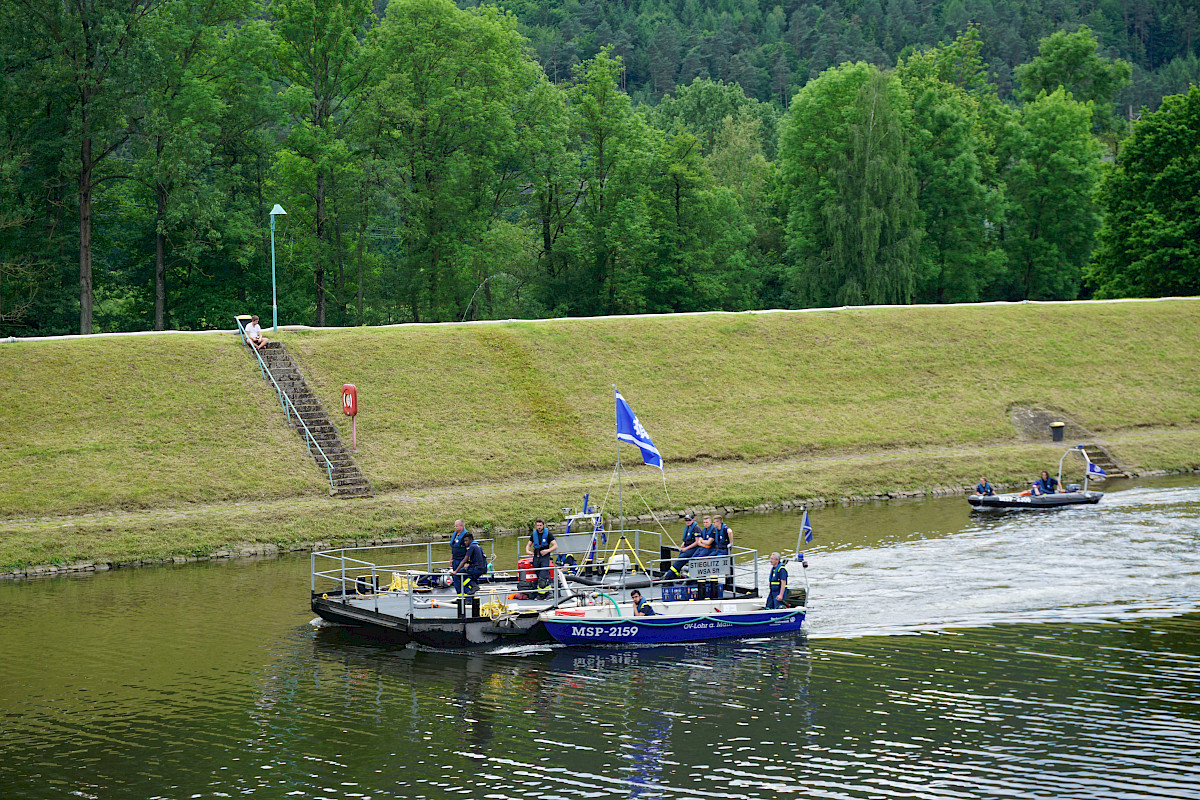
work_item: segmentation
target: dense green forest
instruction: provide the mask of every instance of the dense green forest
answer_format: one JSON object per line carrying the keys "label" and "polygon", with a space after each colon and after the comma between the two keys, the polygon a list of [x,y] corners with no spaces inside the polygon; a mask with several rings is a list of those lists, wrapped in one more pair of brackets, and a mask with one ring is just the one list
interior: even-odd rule
{"label": "dense green forest", "polygon": [[[1194,0],[826,0],[820,3],[766,0],[515,0],[501,6],[433,0],[15,0],[0,5],[6,39],[0,65],[0,335],[229,327],[236,312],[271,316],[273,248],[280,322],[328,325],[880,303],[943,302],[1200,293],[1200,14]],[[282,205],[272,249],[268,211]]]}

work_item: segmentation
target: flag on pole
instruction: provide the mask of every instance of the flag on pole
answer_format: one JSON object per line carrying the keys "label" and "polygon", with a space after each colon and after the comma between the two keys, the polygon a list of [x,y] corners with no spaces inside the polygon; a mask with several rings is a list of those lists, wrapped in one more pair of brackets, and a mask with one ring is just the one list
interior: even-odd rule
{"label": "flag on pole", "polygon": [[805,508],[803,513],[801,529],[797,545],[796,562],[804,562],[804,555],[802,551],[802,543],[811,543],[813,540],[813,530],[809,518],[807,509]]}
{"label": "flag on pole", "polygon": [[1089,478],[1106,478],[1106,471],[1096,464],[1089,461],[1087,465],[1087,474]]}
{"label": "flag on pole", "polygon": [[663,469],[661,456],[645,429],[619,391],[615,390],[615,408],[617,435],[617,439],[638,446],[641,451],[644,463],[653,466]]}

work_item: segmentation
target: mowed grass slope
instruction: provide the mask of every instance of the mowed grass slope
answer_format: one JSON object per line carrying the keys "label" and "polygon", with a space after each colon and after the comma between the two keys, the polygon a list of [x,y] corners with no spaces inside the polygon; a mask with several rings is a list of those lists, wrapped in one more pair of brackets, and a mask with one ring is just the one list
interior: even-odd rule
{"label": "mowed grass slope", "polygon": [[[339,413],[341,384],[356,383],[360,394],[359,461],[378,492],[561,476],[610,469],[616,457],[611,383],[621,389],[667,459],[667,478],[681,463],[758,463],[850,453],[1019,441],[1007,413],[1016,401],[1057,407],[1103,435],[1136,428],[1196,425],[1200,417],[1200,302],[1167,302],[842,310],[829,312],[740,314],[279,332],[350,443],[350,421]],[[0,344],[0,518],[303,496],[347,510],[356,505],[324,498],[326,483],[283,418],[273,394],[234,335],[165,335]],[[820,486],[791,486],[792,479],[764,475],[760,493],[740,474],[737,496],[812,496]],[[923,467],[914,474],[876,476],[890,487],[940,482]],[[720,490],[691,475],[698,499]],[[638,462],[636,449],[623,447],[622,459]]]}
{"label": "mowed grass slope", "polygon": [[71,513],[283,496],[322,491],[327,484],[305,460],[303,443],[285,424],[273,394],[266,391],[258,369],[231,335],[168,335],[20,342],[0,345],[0,516]]}
{"label": "mowed grass slope", "polygon": [[[1200,302],[1186,300],[1149,303],[1075,304],[883,309],[528,322],[493,325],[407,327],[285,333],[284,339],[328,408],[339,409],[341,384],[354,382],[360,394],[359,459],[378,491],[554,474],[610,466],[616,458],[611,384],[617,384],[670,464],[702,460],[766,460],[860,450],[1018,441],[1007,412],[1015,402],[1058,408],[1101,435],[1132,427],[1191,425],[1200,420]],[[629,447],[621,457],[637,461],[637,452]],[[348,418],[337,418],[348,439]]]}

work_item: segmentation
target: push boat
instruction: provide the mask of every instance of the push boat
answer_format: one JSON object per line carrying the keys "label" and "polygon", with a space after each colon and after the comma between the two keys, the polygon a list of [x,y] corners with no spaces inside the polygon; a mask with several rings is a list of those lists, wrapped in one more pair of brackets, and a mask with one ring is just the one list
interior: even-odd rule
{"label": "push boat", "polygon": [[1056,508],[1064,506],[1094,504],[1099,503],[1104,493],[1088,489],[1089,476],[1103,480],[1105,472],[1089,459],[1082,445],[1078,445],[1067,450],[1061,458],[1057,477],[1059,486],[1063,486],[1062,478],[1063,462],[1069,453],[1078,453],[1085,461],[1083,484],[1070,484],[1067,491],[1050,494],[1034,494],[1029,491],[1023,493],[983,495],[976,493],[969,495],[967,499],[971,506],[976,509],[997,508]]}
{"label": "push boat", "polygon": [[[537,572],[523,553],[527,536],[517,539],[517,571],[495,571],[495,539],[476,540],[488,556],[489,569],[475,594],[456,593],[449,580],[450,560],[448,542],[341,548],[311,554],[310,587],[312,610],[324,621],[350,627],[367,636],[399,643],[450,649],[485,648],[502,645],[558,642],[570,645],[631,645],[696,642],[722,638],[767,636],[799,631],[806,614],[806,590],[789,590],[787,607],[769,610],[758,551],[734,545],[729,555],[690,559],[681,576],[667,572],[679,551],[659,533],[642,530],[604,531],[602,515],[585,504],[583,512],[567,510],[565,532],[555,532],[559,557],[550,569],[550,585],[537,590]],[[630,593],[637,588],[656,615],[636,617]],[[571,532],[572,526],[590,525],[590,531]]]}
{"label": "push boat", "polygon": [[806,610],[803,605],[780,609],[766,609],[761,599],[748,597],[725,600],[709,599],[651,603],[656,612],[654,616],[636,616],[634,604],[616,602],[584,608],[560,608],[540,613],[539,618],[549,634],[558,642],[569,645],[631,645],[697,642],[723,638],[767,636],[800,631]]}

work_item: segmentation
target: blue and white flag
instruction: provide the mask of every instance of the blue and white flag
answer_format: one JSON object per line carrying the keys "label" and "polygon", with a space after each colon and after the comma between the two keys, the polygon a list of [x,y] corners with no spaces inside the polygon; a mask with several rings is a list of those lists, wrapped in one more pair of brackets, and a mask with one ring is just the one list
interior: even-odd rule
{"label": "blue and white flag", "polygon": [[1087,465],[1087,474],[1089,478],[1102,478],[1106,477],[1106,471],[1096,464],[1089,461]]}
{"label": "blue and white flag", "polygon": [[617,439],[639,446],[645,464],[655,466],[662,470],[663,466],[661,456],[645,429],[619,391],[614,388],[615,394],[615,407]]}
{"label": "blue and white flag", "polygon": [[804,544],[813,542],[813,531],[806,508],[803,513],[802,524],[796,552],[796,562],[804,562],[804,555],[801,549],[801,540]]}

